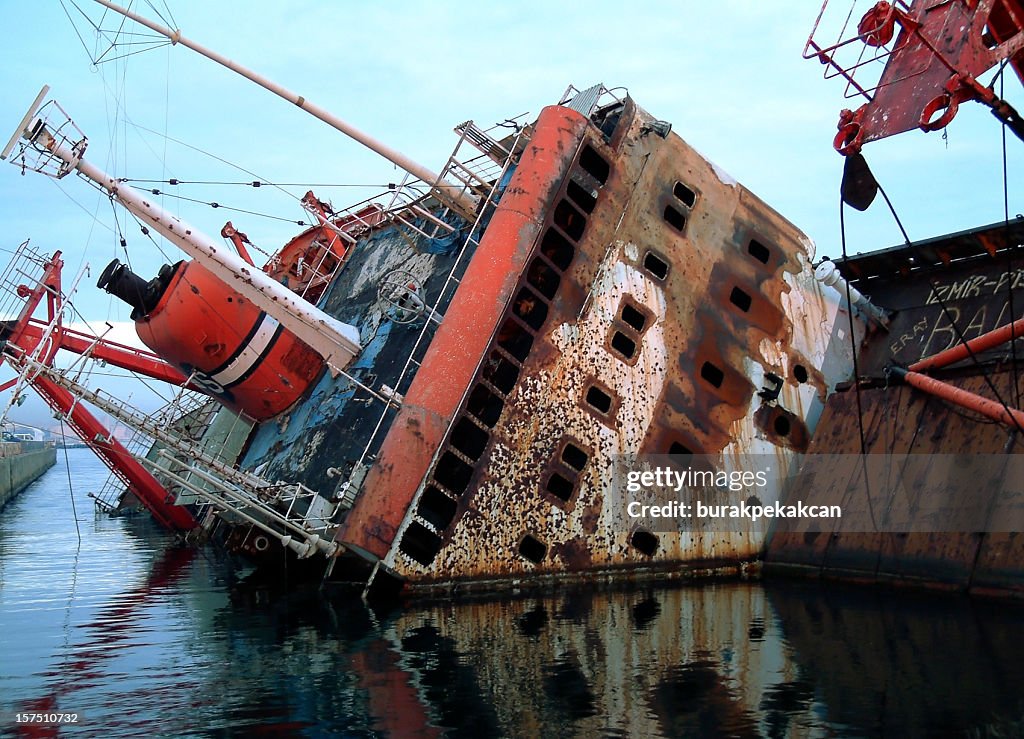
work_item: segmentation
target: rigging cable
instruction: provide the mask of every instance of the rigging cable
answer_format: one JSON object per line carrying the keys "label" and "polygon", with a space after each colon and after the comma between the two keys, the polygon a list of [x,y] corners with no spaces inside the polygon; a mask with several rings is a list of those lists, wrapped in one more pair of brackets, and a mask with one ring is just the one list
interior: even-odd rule
{"label": "rigging cable", "polygon": [[[83,48],[89,58],[92,62],[92,56],[88,46],[85,42],[78,28],[65,4],[65,0],[59,0],[60,4]],[[75,8],[81,13],[81,9],[75,4]]]}
{"label": "rigging cable", "polygon": [[301,182],[275,183],[259,180],[248,181],[184,180],[175,178],[169,179],[119,178],[121,182],[149,184],[186,185],[212,185],[245,186],[256,188],[264,186],[279,188],[290,186],[296,187],[323,188],[329,187],[346,188],[380,188],[390,190],[397,190],[397,183],[391,182],[385,184],[377,183],[307,183]]}
{"label": "rigging cable", "polygon": [[[880,417],[879,427],[884,445],[888,450],[888,458],[886,466],[886,472],[885,489],[887,493],[886,498],[888,502],[885,513],[887,518],[891,513],[895,497],[892,490],[892,471],[895,454],[896,439],[899,425],[898,421],[900,416],[901,394],[902,386],[898,390],[896,401],[892,406],[892,421],[891,428],[887,428],[884,417]],[[885,392],[889,390],[888,378],[886,378]]]}
{"label": "rigging cable", "polygon": [[[1004,229],[1007,247],[1007,264],[1006,268],[1009,317],[1009,325],[1013,325],[1016,319],[1014,300],[1014,292],[1015,274],[1013,266],[1013,256],[1014,248],[1011,247],[1008,190],[1007,124],[1004,119],[1001,129],[1004,219]],[[1017,355],[1017,336],[1012,333],[1009,341],[1011,354],[1012,380],[1015,404],[1019,409],[1021,401]],[[1004,82],[1003,71],[1008,60],[1005,60],[998,73],[1000,84],[1000,98],[1004,97]]]}
{"label": "rigging cable", "polygon": [[[154,50],[166,46],[171,46],[170,42],[159,42],[155,41],[144,48],[139,49],[135,51],[129,52],[116,56],[104,59],[101,57],[96,60],[96,64],[101,63],[122,60],[132,56]],[[113,44],[110,48],[114,48]]]}
{"label": "rigging cable", "polygon": [[100,220],[95,211],[91,211],[79,202],[62,187],[59,180],[49,177],[48,176],[47,180],[53,183],[62,193],[69,200],[84,212],[94,223],[99,225],[112,233],[116,233],[116,231],[108,225]]}
{"label": "rigging cable", "polygon": [[[845,280],[846,288],[846,306],[848,317],[854,375],[854,382],[860,449],[860,455],[869,515],[874,531],[878,532],[878,528],[871,496],[871,490],[867,466],[867,454],[861,394],[857,342],[853,319],[854,310],[852,300],[850,280]],[[841,194],[840,199],[840,230],[842,254],[844,263],[848,260],[845,223],[845,204]]]}
{"label": "rigging cable", "polygon": [[[128,115],[122,100],[122,90],[118,90],[119,85],[115,79],[113,86],[105,74],[99,75],[107,92],[106,102],[113,104],[113,111],[108,110],[108,116],[116,121],[110,125],[110,133],[113,140],[120,140],[125,150],[123,159],[127,160],[127,128],[130,124],[134,129],[136,125]],[[107,17],[105,9],[98,22],[93,21],[91,17],[81,9],[74,0],[70,0],[73,7],[86,21],[92,27],[97,39],[104,38],[111,46],[103,53],[105,54],[118,45],[118,39],[125,37],[147,37],[147,34],[142,34],[123,30],[127,18],[120,17],[120,24],[113,37],[102,28],[103,20]],[[82,37],[77,25],[72,17],[65,4],[65,0],[60,0],[62,7],[84,48],[93,66],[99,67],[100,62],[109,62],[121,59],[130,54],[105,59],[90,52]],[[166,147],[167,139],[166,134],[164,138],[165,145],[163,155],[158,154],[144,137],[140,137],[147,148],[161,163],[162,169],[166,173]],[[94,212],[90,215],[95,223],[99,223],[113,232],[119,239],[121,247],[125,248],[125,241],[115,213],[116,232],[98,220]],[[116,123],[117,118],[121,118],[125,128],[123,135],[118,137]],[[166,18],[152,3],[148,3],[155,13],[166,22]],[[165,133],[168,124],[167,119],[169,108],[168,100],[165,100]],[[166,80],[165,98],[169,99],[169,81],[170,77],[168,73]],[[126,76],[122,68],[120,87],[123,87]],[[167,13],[170,17],[173,25],[173,15],[167,6]],[[109,197],[109,193],[101,188],[96,188]],[[87,246],[91,241],[91,230],[90,235],[86,242]],[[87,214],[88,210],[76,202]],[[108,155],[108,166],[113,166]],[[168,70],[170,63],[170,54],[168,54]],[[112,146],[111,153],[115,150],[117,146]],[[132,45],[129,43],[123,43],[120,45]],[[158,45],[169,45],[169,43],[162,43]],[[82,262],[86,259],[83,253]],[[74,202],[73,198],[64,193]],[[149,38],[158,38],[153,35]],[[130,258],[128,262],[130,267]],[[154,48],[151,44],[150,48]]]}
{"label": "rigging cable", "polygon": [[117,207],[114,202],[114,196],[111,194],[108,199],[109,199],[116,228],[116,233],[121,247],[124,252],[125,260],[129,269],[134,271],[130,260],[130,256],[127,247],[127,241],[121,228],[117,214]]}
{"label": "rigging cable", "polygon": [[69,486],[69,492],[73,514],[75,522],[76,534],[78,538],[78,544],[81,545],[81,538],[74,495],[72,478],[70,470],[70,464],[67,449],[66,438],[64,430],[64,420],[62,415],[60,422],[62,444],[64,452],[67,473]]}
{"label": "rigging cable", "polygon": [[146,0],[146,4],[157,16],[164,25],[170,28],[177,28],[177,25],[170,7],[165,0],[163,6],[167,14],[166,16],[161,12],[151,0]]}
{"label": "rigging cable", "polygon": [[[116,41],[120,36],[125,24],[127,20],[127,17],[122,15],[120,21],[118,28],[114,35],[114,40],[111,41],[111,46],[103,53],[105,54],[116,45]],[[106,16],[108,9],[105,7],[100,19],[100,24],[102,24],[103,20]],[[98,63],[102,56],[96,58],[96,63]],[[98,26],[96,30],[99,30]]]}
{"label": "rigging cable", "polygon": [[[165,83],[164,135],[161,161],[161,172],[162,176],[168,176],[167,157],[167,153],[169,142],[167,137],[169,130],[170,92],[171,66],[171,53],[169,47],[166,56]],[[163,207],[165,200],[161,197],[161,206]],[[171,24],[170,27],[176,28],[176,24]]]}
{"label": "rigging cable", "polygon": [[[1004,410],[1016,429],[1024,434],[1024,430],[1011,412],[1006,402],[968,342],[966,337],[954,318],[941,292],[933,279],[929,276],[927,280],[943,314],[946,318],[955,334],[957,339],[964,347],[969,357],[988,387]],[[911,241],[892,203],[884,189],[876,180],[878,191],[885,201],[904,239],[905,245],[916,252],[920,251],[919,246]]]}
{"label": "rigging cable", "polygon": [[[94,21],[74,0],[70,0],[71,4],[92,28],[95,33],[97,42],[102,38],[108,45],[101,54],[97,43],[90,50],[65,4],[65,0],[60,0],[61,5],[93,66],[98,66],[103,63],[120,60],[133,55],[165,46],[173,45],[163,36],[158,34],[127,31],[123,30],[128,18],[122,16],[117,29],[111,32],[103,29],[102,25],[107,13],[105,8],[98,22]],[[145,47],[134,51],[112,57],[106,57],[112,50],[124,46],[138,46]],[[126,42],[118,40],[125,37],[147,39],[143,41],[133,41]]]}
{"label": "rigging cable", "polygon": [[[208,206],[214,209],[224,209],[229,211],[253,215],[297,225],[301,227],[309,226],[314,224],[307,223],[301,220],[295,220],[273,215],[245,209],[224,205],[215,201],[205,201],[176,194],[171,197],[189,202]],[[150,190],[151,194],[159,196],[167,195],[169,194],[155,188]]]}
{"label": "rigging cable", "polygon": [[[289,197],[297,201],[301,202],[301,198],[286,190],[282,186],[269,182],[268,178],[264,178],[256,173],[246,169],[241,166],[219,156],[200,148],[170,136],[164,137],[170,141],[184,147],[227,165],[259,180],[268,183],[270,186],[280,190]],[[131,122],[132,126],[138,130],[144,131],[159,136],[164,136],[159,132],[154,130],[133,122]]]}

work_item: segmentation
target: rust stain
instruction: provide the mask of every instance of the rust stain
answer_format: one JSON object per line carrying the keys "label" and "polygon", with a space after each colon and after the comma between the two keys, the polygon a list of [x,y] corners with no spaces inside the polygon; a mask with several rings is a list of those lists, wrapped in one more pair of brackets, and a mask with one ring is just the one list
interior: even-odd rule
{"label": "rust stain", "polygon": [[[396,423],[403,443],[390,448],[390,436],[342,538],[371,535],[371,548],[395,574],[419,584],[525,578],[613,570],[692,570],[734,567],[759,555],[766,532],[761,524],[723,534],[707,526],[638,535],[637,527],[624,525],[608,502],[618,454],[668,453],[679,445],[691,451],[717,454],[723,467],[742,468],[747,453],[774,454],[781,467],[807,446],[809,419],[834,378],[823,368],[837,314],[811,273],[812,248],[803,234],[675,136],[664,140],[641,132],[652,119],[629,102],[610,146],[593,126],[579,145],[550,150],[544,156],[564,159],[564,177],[541,188],[539,174],[521,180],[514,211],[540,219],[537,225],[503,234],[518,271],[500,273],[508,290],[470,301],[480,310],[494,311],[495,331],[485,336],[460,328],[458,341],[473,341],[481,360],[475,377],[447,384],[446,359],[422,371],[444,389],[444,410],[408,399],[401,415],[426,424]],[[470,268],[498,270],[481,247]],[[777,377],[773,396],[762,389]],[[523,197],[535,189],[536,203]]]}
{"label": "rust stain", "polygon": [[[367,540],[364,533],[369,524],[381,516],[389,522],[388,532],[397,532],[412,513],[436,452],[457,411],[503,309],[513,292],[528,246],[534,243],[543,217],[542,204],[549,201],[560,176],[559,160],[549,150],[563,146],[562,138],[580,139],[585,122],[574,112],[554,107],[543,110],[531,143],[534,161],[524,158],[512,179],[524,192],[498,207],[465,273],[433,341],[405,397],[407,401],[383,443],[379,459],[393,466],[375,465],[368,474],[361,493],[336,539],[384,558],[396,541]],[[425,423],[411,433],[406,421],[411,416],[420,416]],[[429,533],[428,526],[418,525]]]}
{"label": "rust stain", "polygon": [[[784,461],[805,446],[809,432],[803,419],[826,386],[825,372],[816,367],[830,346],[834,316],[810,270],[811,246],[798,230],[674,136],[666,140],[640,134],[650,117],[630,103],[610,148],[592,128],[579,149],[564,152],[575,159],[555,194],[535,242],[516,244],[525,265],[475,379],[385,556],[385,564],[400,576],[421,585],[495,578],[526,578],[586,570],[734,567],[759,555],[764,539],[763,525],[726,533],[707,530],[659,532],[653,554],[634,546],[635,530],[618,523],[609,503],[616,454],[666,454],[675,443],[695,452],[721,453],[723,464],[741,465],[745,453],[773,453]],[[756,395],[770,372],[780,375],[783,387],[770,404]],[[765,433],[761,415],[789,421],[788,433]],[[796,356],[808,364],[808,379],[795,378]]]}

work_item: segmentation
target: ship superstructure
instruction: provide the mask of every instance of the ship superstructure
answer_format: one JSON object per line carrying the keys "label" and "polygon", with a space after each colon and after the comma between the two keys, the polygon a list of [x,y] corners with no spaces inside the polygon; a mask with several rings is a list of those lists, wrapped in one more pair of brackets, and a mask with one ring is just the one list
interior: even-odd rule
{"label": "ship superstructure", "polygon": [[[664,534],[617,526],[605,497],[613,487],[614,460],[621,455],[712,455],[728,466],[759,452],[789,456],[804,451],[829,386],[848,373],[848,337],[835,336],[838,294],[813,278],[812,247],[805,236],[628,99],[602,107],[595,87],[543,112],[476,253],[495,256],[472,262],[382,450],[337,538],[348,546],[365,551],[403,579],[436,582],[610,569],[678,567],[682,563],[740,562],[755,557],[765,535],[755,527],[735,532],[680,531]],[[440,398],[434,365],[444,368],[444,396]]]}

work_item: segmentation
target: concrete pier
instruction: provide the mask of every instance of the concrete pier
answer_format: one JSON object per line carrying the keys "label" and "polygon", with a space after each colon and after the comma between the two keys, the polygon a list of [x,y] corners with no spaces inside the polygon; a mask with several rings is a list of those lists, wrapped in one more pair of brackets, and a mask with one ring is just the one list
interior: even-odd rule
{"label": "concrete pier", "polygon": [[26,441],[24,442],[0,442],[0,510],[8,502],[56,463],[56,450],[53,445],[40,441]]}

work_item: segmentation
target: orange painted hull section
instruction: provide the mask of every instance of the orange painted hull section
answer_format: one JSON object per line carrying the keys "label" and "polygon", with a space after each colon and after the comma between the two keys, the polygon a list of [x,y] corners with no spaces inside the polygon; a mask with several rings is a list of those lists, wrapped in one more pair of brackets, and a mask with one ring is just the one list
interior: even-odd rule
{"label": "orange painted hull section", "polygon": [[401,409],[364,484],[363,491],[336,539],[377,559],[387,554],[403,519],[464,396],[538,238],[546,213],[545,206],[556,192],[589,125],[587,119],[571,109],[555,106],[543,109],[531,141],[465,273]]}
{"label": "orange painted hull section", "polygon": [[[301,233],[286,244],[263,268],[266,273],[309,301],[315,303],[327,288],[334,273],[346,259],[351,247],[330,229],[323,226],[316,226]],[[370,227],[378,225],[384,221],[383,211],[377,206],[364,208],[351,216],[331,221],[334,229],[351,234]]]}

